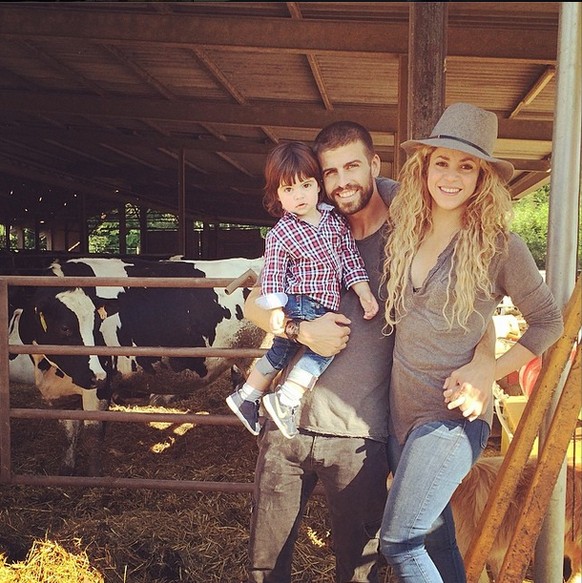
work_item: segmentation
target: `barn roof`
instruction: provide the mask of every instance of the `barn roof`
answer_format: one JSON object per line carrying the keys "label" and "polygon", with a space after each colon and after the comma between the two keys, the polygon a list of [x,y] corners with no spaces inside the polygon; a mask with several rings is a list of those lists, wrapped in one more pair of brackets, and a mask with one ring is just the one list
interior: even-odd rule
{"label": "barn roof", "polygon": [[[185,214],[192,219],[253,224],[272,224],[261,203],[262,173],[265,154],[275,143],[296,138],[310,143],[323,125],[338,119],[353,119],[371,130],[383,162],[382,175],[395,176],[394,149],[406,137],[399,135],[406,109],[401,100],[409,50],[409,4],[405,2],[53,2],[0,4],[0,212],[2,221],[10,223],[80,212],[73,202],[82,195],[88,216],[127,201],[158,210],[179,212],[180,159],[184,160]],[[446,102],[467,101],[496,112],[500,120],[500,138],[495,155],[511,161],[517,170],[512,181],[513,196],[521,196],[550,179],[558,36],[559,2],[524,3],[452,2],[448,4],[446,79]]]}

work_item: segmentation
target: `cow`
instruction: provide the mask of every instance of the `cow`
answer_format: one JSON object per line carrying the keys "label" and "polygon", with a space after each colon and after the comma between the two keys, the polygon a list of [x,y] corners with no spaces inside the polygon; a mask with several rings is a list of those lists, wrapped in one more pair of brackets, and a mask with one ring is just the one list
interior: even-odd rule
{"label": "cow", "polygon": [[[476,534],[476,527],[490,494],[503,460],[502,456],[490,456],[479,459],[454,493],[451,502],[455,523],[458,546],[464,556],[473,538]],[[582,583],[582,468],[570,459],[567,469],[567,478],[564,539],[565,571],[564,580],[570,583]],[[490,583],[489,573],[493,580],[497,580],[508,547],[520,515],[519,499],[531,484],[537,460],[530,458],[520,476],[517,488],[499,529],[487,560],[486,568],[480,576],[479,583]]]}
{"label": "cow", "polygon": [[[239,288],[228,294],[222,288],[160,288],[96,286],[82,288],[86,298],[84,318],[95,322],[93,333],[98,343],[107,346],[158,346],[175,347],[260,348],[267,335],[243,318],[243,303],[249,292],[248,288]],[[107,373],[107,394],[134,392],[142,394],[189,394],[197,388],[210,384],[235,363],[243,370],[248,370],[253,360],[215,357],[188,357],[116,356],[100,360]],[[262,258],[252,259],[237,258],[212,261],[197,261],[174,258],[166,260],[130,260],[85,257],[54,261],[47,274],[60,277],[169,277],[192,278],[200,277],[234,279],[249,270],[259,273],[262,267]],[[68,365],[53,365],[53,359],[46,358],[42,367],[36,367],[35,384],[45,387],[43,396],[58,392],[83,395],[84,410],[94,406],[86,400],[86,384],[76,384],[73,374],[73,365],[79,357],[71,356]],[[35,313],[24,310],[13,316],[13,322],[27,320]],[[11,378],[16,381],[18,368],[15,358],[11,363]],[[68,460],[69,471],[75,464],[73,450]],[[83,338],[76,337],[78,345],[91,345]],[[69,448],[74,450],[77,437],[72,437]],[[100,402],[97,408],[104,409]]]}
{"label": "cow", "polygon": [[[97,308],[90,297],[80,288],[40,287],[27,299],[22,307],[14,309],[9,322],[9,344],[68,345],[94,346],[100,321]],[[84,410],[103,410],[107,407],[109,396],[106,370],[97,356],[26,354],[12,353],[9,357],[10,381],[36,385],[46,403],[52,405],[71,395],[81,395]],[[62,420],[68,442],[60,472],[68,475],[74,471],[76,446],[82,422],[74,420]],[[99,444],[103,425],[94,422],[86,422],[87,442]],[[100,465],[98,454],[99,450],[93,447],[95,454],[90,460],[90,473],[98,473]]]}
{"label": "cow", "polygon": [[[95,298],[95,303],[104,306],[104,317],[99,329],[106,346],[158,346],[175,347],[258,348],[264,342],[265,334],[243,318],[243,304],[249,292],[245,287],[229,294],[222,288],[187,288],[99,287],[90,292]],[[144,394],[187,394],[214,381],[236,361],[219,357],[189,357],[117,356],[112,359],[113,385],[119,391],[134,391]],[[65,276],[124,277],[235,278],[250,270],[258,273],[262,267],[262,259],[249,259],[239,258],[209,261],[180,260],[176,258],[158,261],[91,258],[87,259],[72,259],[52,264],[53,273]],[[250,365],[250,359],[237,359],[236,363],[245,371]]]}

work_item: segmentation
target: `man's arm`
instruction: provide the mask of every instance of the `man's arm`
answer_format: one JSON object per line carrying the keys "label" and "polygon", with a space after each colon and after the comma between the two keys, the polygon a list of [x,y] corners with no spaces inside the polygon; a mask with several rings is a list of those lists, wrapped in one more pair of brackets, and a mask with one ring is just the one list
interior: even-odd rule
{"label": "man's arm", "polygon": [[[349,325],[351,321],[344,315],[330,312],[312,321],[302,321],[299,326],[298,342],[308,347],[315,352],[323,356],[332,356],[338,353],[347,345],[350,331]],[[256,303],[256,299],[260,294],[259,288],[254,288],[246,299],[243,310],[244,317],[263,330],[270,333],[274,333],[270,326],[270,315],[269,310],[262,309]]]}
{"label": "man's arm", "polygon": [[476,347],[472,361],[456,370],[445,380],[443,394],[449,410],[458,407],[462,412],[463,416],[472,421],[478,417],[485,409],[492,396],[492,390],[493,384],[496,379],[496,368],[495,351],[496,335],[493,320],[491,319],[485,333]]}

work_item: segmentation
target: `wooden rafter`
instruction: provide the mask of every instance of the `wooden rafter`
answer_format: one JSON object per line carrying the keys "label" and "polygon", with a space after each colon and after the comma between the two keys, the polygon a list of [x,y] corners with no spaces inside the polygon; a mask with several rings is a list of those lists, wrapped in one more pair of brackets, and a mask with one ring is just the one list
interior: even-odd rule
{"label": "wooden rafter", "polygon": [[537,190],[550,182],[551,177],[548,172],[532,172],[526,174],[515,181],[511,183],[510,191],[511,191],[515,200],[519,199]]}
{"label": "wooden rafter", "polygon": [[216,152],[216,155],[238,170],[244,174],[248,176],[253,176],[253,174],[247,170],[244,166],[235,160],[231,157],[221,152]]}
{"label": "wooden rafter", "polygon": [[4,66],[0,66],[0,75],[5,78],[10,82],[21,88],[25,88],[31,91],[39,91],[39,88],[37,84],[33,83],[26,78],[19,74]]}
{"label": "wooden rafter", "polygon": [[533,85],[512,111],[509,116],[510,119],[515,118],[523,108],[531,104],[535,99],[555,76],[556,72],[555,66],[547,66],[542,74]]}
{"label": "wooden rafter", "polygon": [[[179,161],[181,157],[179,153],[163,148],[155,148],[159,151],[174,160]],[[184,165],[192,169],[201,174],[208,174],[208,172],[199,166],[184,158]]]}
{"label": "wooden rafter", "polygon": [[76,147],[64,144],[56,140],[50,139],[46,139],[45,142],[52,144],[58,148],[65,150],[74,154],[77,156],[91,160],[93,162],[98,162],[105,165],[109,166],[113,166],[112,163],[107,161],[100,157],[81,151]]}
{"label": "wooden rafter", "polygon": [[131,154],[117,147],[106,144],[102,144],[102,147],[108,149],[116,154],[125,158],[133,161],[150,168],[159,170],[160,168],[159,166],[152,164],[133,154]]}
{"label": "wooden rafter", "polygon": [[[76,144],[88,142],[106,143],[131,146],[162,146],[169,149],[201,150],[211,152],[218,150],[225,152],[239,152],[259,154],[265,154],[271,149],[270,145],[263,140],[244,138],[229,138],[227,142],[221,133],[222,139],[214,136],[195,134],[190,137],[172,136],[158,124],[149,120],[144,120],[145,124],[151,127],[161,135],[134,131],[130,134],[120,132],[116,130],[95,129],[66,129],[62,127],[53,129],[29,128],[15,127],[2,129],[2,136],[16,139],[20,138],[35,139],[56,139],[63,143]],[[524,170],[537,170],[542,172],[547,169],[547,162],[538,162],[534,160],[525,161],[513,160],[514,165],[525,164]],[[381,156],[383,160],[390,161],[394,150],[393,146],[379,146],[375,149]],[[279,142],[278,137],[271,131],[270,139],[274,142]],[[209,129],[204,127],[210,133]]]}
{"label": "wooden rafter", "polygon": [[214,80],[219,83],[238,104],[246,104],[246,99],[242,94],[230,81],[215,62],[209,56],[206,51],[200,48],[195,48],[192,52],[198,60],[211,75]]}
{"label": "wooden rafter", "polygon": [[154,122],[150,120],[142,120],[144,124],[145,125],[153,129],[158,133],[163,136],[170,137],[170,133],[159,124]]}
{"label": "wooden rafter", "polygon": [[87,79],[78,72],[71,69],[55,57],[48,54],[44,51],[37,47],[35,43],[30,40],[23,40],[19,43],[33,53],[40,60],[47,65],[55,69],[65,77],[76,84],[80,84],[79,83],[94,93],[101,96],[105,95],[105,91],[95,83]]}
{"label": "wooden rafter", "polygon": [[[326,110],[330,111],[333,110],[333,105],[330,100],[316,56],[309,52],[306,56],[311,72],[318,89],[321,98]],[[298,2],[287,2],[287,8],[293,19],[300,20],[303,18],[300,7]]]}
{"label": "wooden rafter", "polygon": [[101,46],[117,59],[121,63],[135,74],[138,78],[157,91],[162,96],[171,101],[172,101],[176,98],[167,88],[133,60],[129,58],[123,50],[115,46],[107,44],[101,44]]}
{"label": "wooden rafter", "polygon": [[[98,14],[73,11],[56,11],[39,4],[33,11],[12,6],[0,10],[0,35],[10,38],[48,39],[65,37],[86,42],[102,42],[107,39],[108,44],[124,45],[128,43],[167,46],[211,47],[242,51],[254,50],[290,52],[300,54],[312,53],[365,54],[373,53],[406,54],[408,46],[408,33],[397,21],[363,22],[308,20],[286,20],[275,18],[262,18],[263,27],[256,27],[256,18],[240,16],[235,18],[186,14],[158,14],[154,20],[151,15],[135,13],[126,14],[102,12]],[[468,20],[451,20],[448,51],[449,56],[475,57],[555,64],[558,29],[537,35],[535,26],[526,20],[504,28],[478,25]],[[515,43],[516,34],[524,39],[524,43]],[[171,37],[166,34],[167,30],[173,31]],[[196,30],[196,38],[191,34]]]}
{"label": "wooden rafter", "polygon": [[19,91],[0,91],[0,98],[4,111],[23,111],[40,110],[48,114],[85,115],[88,111],[94,117],[121,118],[133,118],[137,109],[142,119],[177,121],[187,120],[198,123],[221,123],[252,126],[295,127],[317,129],[330,122],[342,119],[351,119],[360,123],[372,131],[385,132],[387,128],[394,127],[396,122],[396,108],[392,106],[348,106],[336,107],[333,112],[323,111],[320,106],[310,105],[266,104],[241,106],[237,104],[181,101],[171,102],[161,99],[110,97],[105,101],[97,97],[65,94],[41,96]]}
{"label": "wooden rafter", "polygon": [[275,144],[279,144],[279,138],[272,128],[264,126],[261,126],[260,128],[262,132],[266,135],[269,140]]}
{"label": "wooden rafter", "polygon": [[[207,52],[200,48],[194,48],[193,52],[197,60],[202,64],[205,69],[217,83],[223,87],[227,92],[239,105],[243,105],[247,102],[242,94],[226,76],[219,67],[210,57]],[[226,142],[227,138],[209,124],[204,124],[204,127],[214,136]],[[220,152],[216,153],[221,157]],[[229,158],[229,163],[233,162]],[[244,173],[248,173],[245,168]]]}

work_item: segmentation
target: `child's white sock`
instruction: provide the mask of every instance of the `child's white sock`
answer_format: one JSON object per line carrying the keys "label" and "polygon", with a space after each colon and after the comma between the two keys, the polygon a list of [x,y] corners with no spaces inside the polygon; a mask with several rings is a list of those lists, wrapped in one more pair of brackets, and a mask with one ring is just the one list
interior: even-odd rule
{"label": "child's white sock", "polygon": [[263,396],[263,392],[256,389],[247,383],[244,383],[242,387],[239,390],[240,395],[244,400],[253,402],[259,400]]}
{"label": "child's white sock", "polygon": [[305,389],[299,385],[295,383],[285,382],[279,390],[279,392],[281,403],[290,407],[295,407],[299,405],[303,396],[305,392]]}

